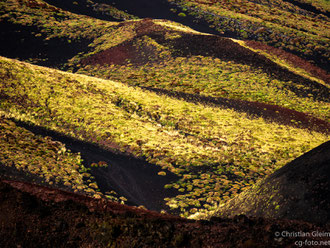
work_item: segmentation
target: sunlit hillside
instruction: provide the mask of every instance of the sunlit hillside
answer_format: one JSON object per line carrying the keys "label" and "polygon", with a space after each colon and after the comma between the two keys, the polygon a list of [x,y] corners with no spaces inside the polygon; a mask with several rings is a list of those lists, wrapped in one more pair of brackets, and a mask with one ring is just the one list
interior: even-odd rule
{"label": "sunlit hillside", "polygon": [[[105,148],[113,149],[115,143],[118,150],[139,157],[143,157],[148,161],[180,176],[180,180],[166,187],[178,188],[180,195],[173,199],[166,199],[169,205],[175,208],[180,208],[183,213],[188,209],[195,211],[200,208],[212,208],[220,201],[229,197],[254,184],[257,180],[279,168],[292,159],[327,140],[328,135],[266,121],[261,118],[252,118],[240,112],[191,103],[162,96],[117,82],[61,72],[1,58],[1,92],[2,98],[1,111],[5,116],[51,129],[79,139],[94,142]],[[162,172],[160,176],[166,176],[166,172]]]}
{"label": "sunlit hillside", "polygon": [[[82,247],[287,247],[303,240],[281,235],[283,230],[324,231],[329,218],[330,198],[329,143],[330,133],[329,26],[329,0],[296,0],[292,1],[212,0],[199,1],[173,0],[111,0],[2,0],[0,4],[0,213],[0,247]],[[324,242],[327,237],[313,237],[313,241]]]}

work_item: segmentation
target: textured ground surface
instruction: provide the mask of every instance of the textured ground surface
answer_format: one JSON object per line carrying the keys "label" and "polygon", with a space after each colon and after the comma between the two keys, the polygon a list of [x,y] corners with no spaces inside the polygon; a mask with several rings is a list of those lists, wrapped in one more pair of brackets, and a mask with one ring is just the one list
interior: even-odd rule
{"label": "textured ground surface", "polygon": [[316,223],[321,223],[325,224],[330,222],[330,215],[329,211],[330,207],[330,142],[327,142],[291,162],[278,170],[267,178],[262,183],[248,191],[243,193],[227,203],[219,211],[219,215],[223,216],[232,217],[239,213],[243,213],[252,216],[281,218],[298,219]]}
{"label": "textured ground surface", "polygon": [[158,167],[139,159],[105,150],[97,146],[87,142],[83,142],[44,128],[20,123],[18,125],[23,127],[37,135],[52,137],[52,138],[65,144],[67,148],[74,152],[79,152],[83,159],[84,166],[91,168],[90,164],[100,161],[107,163],[110,166],[106,167],[92,168],[91,174],[93,175],[102,193],[108,192],[113,190],[119,194],[127,198],[126,204],[137,206],[142,205],[150,210],[158,211],[170,209],[165,204],[164,198],[168,197],[172,197],[177,194],[177,190],[173,189],[163,189],[166,184],[176,181],[179,177],[168,171],[166,176],[160,176],[156,174],[162,170]]}
{"label": "textured ground surface", "polygon": [[[103,200],[98,200],[55,189],[15,181],[1,180],[0,185],[0,243],[1,247],[55,247],[107,247],[113,245],[117,247],[258,247],[295,247],[295,241],[304,242],[305,238],[290,238],[284,233],[282,238],[277,238],[275,233],[284,231],[293,232],[326,232],[327,226],[319,227],[304,222],[283,220],[270,220],[259,218],[248,218],[244,216],[239,216],[232,219],[214,218],[210,221],[194,221],[188,220],[113,203]],[[326,242],[327,238],[314,237],[309,240],[316,242]]]}
{"label": "textured ground surface", "polygon": [[[195,221],[110,202],[104,199],[96,199],[66,191],[71,189],[60,184],[50,188],[41,178],[24,171],[0,165],[0,247],[185,247],[295,247],[306,244],[306,238],[287,235],[285,231],[292,233],[329,232],[330,187],[329,154],[329,141],[318,148],[306,154],[274,173],[255,189],[245,192],[220,210],[223,217],[211,217],[210,221]],[[217,58],[223,61],[231,61],[263,70],[271,78],[293,83],[289,89],[297,95],[329,103],[329,75],[325,70],[308,61],[277,48],[255,41],[246,41],[246,45],[283,59],[295,67],[299,67],[326,83],[322,84],[290,71],[262,55],[221,36],[239,38],[238,34],[230,31],[218,32],[203,19],[191,16],[181,17],[169,9],[175,6],[164,0],[152,1],[148,0],[132,1],[113,1],[115,7],[145,19],[134,22],[134,37],[85,57],[80,63],[85,66],[113,65],[125,66],[129,63],[135,67],[161,63],[170,58],[201,56]],[[79,141],[45,129],[20,123],[24,127],[36,134],[48,136],[63,143],[74,152],[80,152],[86,167],[97,161],[104,161],[112,166],[105,168],[92,168],[91,172],[103,193],[112,189],[127,197],[129,205],[143,205],[149,209],[159,211],[166,208],[163,199],[178,194],[176,189],[164,189],[164,185],[177,180],[177,176],[166,171],[166,177],[159,176],[160,169],[140,159],[107,151],[95,145]],[[40,65],[66,69],[68,60],[78,54],[90,52],[91,38],[71,39],[67,37],[49,37],[40,27],[27,25],[4,18],[0,20],[0,55],[32,62]],[[274,122],[329,134],[330,125],[327,121],[283,107],[264,103],[217,97],[209,97],[166,89],[140,86],[145,89],[191,102],[229,108]],[[82,14],[109,21],[125,20],[128,14],[118,11],[115,16],[101,10],[108,7],[105,0],[97,0],[88,7],[89,0],[68,1],[48,0],[46,2],[73,13]],[[177,29],[171,31],[150,18],[163,18],[180,22],[197,30],[216,35],[209,35]],[[135,46],[142,37],[149,37],[157,44],[170,49],[168,56],[163,57],[153,44],[145,43],[140,47]],[[317,245],[329,244],[329,237],[312,237],[307,239]],[[308,4],[299,7],[320,15],[319,10]],[[25,1],[32,9],[41,7],[34,0]],[[124,22],[118,25],[129,27],[133,22]],[[58,8],[50,7],[57,19]],[[309,86],[308,90],[299,88],[294,85]],[[287,1],[299,5],[299,1]]]}

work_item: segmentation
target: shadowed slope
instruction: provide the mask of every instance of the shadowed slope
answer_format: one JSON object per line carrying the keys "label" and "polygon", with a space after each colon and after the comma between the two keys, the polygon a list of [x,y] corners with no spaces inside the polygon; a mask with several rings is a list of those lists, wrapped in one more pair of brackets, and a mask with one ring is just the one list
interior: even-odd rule
{"label": "shadowed slope", "polygon": [[7,57],[14,58],[18,58],[22,60],[28,60],[43,66],[60,67],[79,52],[86,52],[91,41],[90,39],[82,39],[71,41],[64,37],[60,38],[60,37],[49,39],[47,39],[47,35],[41,32],[39,28],[35,26],[24,26],[12,23],[7,20],[0,20],[0,54]]}
{"label": "shadowed slope", "polygon": [[[275,239],[274,232],[283,230],[313,232],[311,231],[325,232],[326,228],[318,227],[308,223],[295,221],[258,219],[241,216],[231,220],[215,218],[211,221],[193,221],[130,207],[103,200],[97,200],[84,196],[70,193],[63,191],[21,182],[2,180],[0,184],[0,243],[1,247],[14,247],[18,246],[27,247],[108,247],[109,245],[121,247],[187,247],[191,248],[210,247],[294,247],[294,241],[302,241],[306,238],[286,238],[281,240]],[[326,241],[326,237],[310,239],[318,242]]]}
{"label": "shadowed slope", "polygon": [[93,1],[89,0],[67,1],[57,0],[46,0],[45,2],[62,9],[76,14],[85,15],[99,19],[109,21],[115,21],[122,20],[128,18],[134,18],[131,16],[122,11],[119,10],[110,5],[109,6],[109,1],[103,0]]}
{"label": "shadowed slope", "polygon": [[311,4],[307,3],[303,1],[291,0],[283,0],[285,1],[293,4],[304,10],[315,13],[317,15],[323,14],[330,18],[330,12],[326,10],[319,9],[314,6]]}
{"label": "shadowed slope", "polygon": [[330,140],[291,162],[274,173],[248,191],[242,193],[217,210],[217,215],[231,217],[240,214],[244,214],[251,216],[295,219],[324,224],[329,223],[330,219]]}

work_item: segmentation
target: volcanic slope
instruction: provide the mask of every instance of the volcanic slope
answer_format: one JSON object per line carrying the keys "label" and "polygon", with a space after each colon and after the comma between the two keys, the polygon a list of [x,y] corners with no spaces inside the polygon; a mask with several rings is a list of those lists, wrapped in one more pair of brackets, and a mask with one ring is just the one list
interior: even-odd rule
{"label": "volcanic slope", "polygon": [[[261,55],[247,47],[247,43],[199,33],[184,26],[172,22],[161,20],[139,20],[124,22],[108,22],[66,12],[40,1],[31,1],[39,4],[32,7],[25,2],[11,0],[1,4],[3,42],[1,54],[9,57],[27,60],[40,64],[123,82],[136,86],[146,87],[151,90],[154,88],[177,92],[190,94],[206,96],[245,100],[252,102],[260,102],[287,108],[328,121],[329,117],[329,88],[326,81],[326,75],[321,73],[319,77],[315,77],[305,68],[311,68],[302,61],[299,68],[278,59],[269,53],[265,52]],[[291,113],[286,124],[298,125],[303,119],[295,118],[295,114]],[[313,125],[318,131],[327,129],[327,124],[311,121],[318,124]],[[284,109],[274,109],[271,114],[281,120],[275,116]],[[261,112],[269,108],[264,105],[260,105]]]}
{"label": "volcanic slope", "polygon": [[330,201],[330,143],[329,141],[297,158],[251,188],[229,201],[218,209],[214,215],[230,217],[240,214],[257,217],[296,219],[303,220],[314,223],[325,224],[330,222]]}
{"label": "volcanic slope", "polygon": [[223,0],[211,1],[207,1],[167,0],[175,5],[178,13],[182,12],[188,16],[192,15],[203,21],[207,21],[211,27],[225,35],[229,35],[238,39],[255,41],[285,50],[307,60],[311,60],[314,64],[326,70],[329,70],[329,4],[327,0],[313,1],[306,1],[302,0],[294,1],[281,0],[271,1],[264,0],[258,1],[241,0],[227,1]]}
{"label": "volcanic slope", "polygon": [[[150,164],[140,159],[138,159],[122,154],[115,153],[104,149],[97,145],[75,139],[57,132],[42,127],[29,124],[16,120],[15,124],[20,128],[26,129],[34,134],[45,138],[54,140],[59,143],[65,144],[65,149],[79,154],[81,158],[78,171],[84,179],[83,184],[88,187],[87,194],[90,188],[99,193],[93,197],[105,197],[111,200],[135,206],[142,206],[155,211],[169,210],[165,203],[164,198],[177,196],[178,192],[176,189],[164,189],[164,185],[176,182],[179,178],[172,173]],[[24,168],[22,178],[18,177],[13,177],[17,180],[26,180],[24,173],[30,174],[34,166],[32,165],[28,168]],[[2,171],[3,174],[11,176],[11,172],[15,172],[11,166],[9,171],[5,166]],[[64,184],[69,187],[71,183],[76,184],[68,179]],[[32,152],[29,157],[39,156]],[[160,176],[159,172],[166,173],[166,176]],[[46,164],[50,169],[53,165],[48,163]],[[41,173],[40,175],[41,179],[45,176]],[[15,142],[20,142],[17,138]],[[5,163],[5,165],[10,165],[10,163]],[[74,185],[71,189],[75,190]],[[50,181],[51,185],[54,182]]]}
{"label": "volcanic slope", "polygon": [[[220,0],[214,1],[157,0],[153,1],[144,0],[132,1],[126,0],[112,1],[110,5],[101,0],[90,1],[94,7],[94,12],[90,15],[95,16],[100,14],[99,7],[100,5],[104,6],[102,14],[110,16],[113,12],[113,7],[141,18],[145,18],[166,19],[181,23],[199,31],[243,40],[255,41],[254,45],[261,47],[268,45],[278,48],[299,56],[328,71],[329,49],[329,34],[328,30],[329,22],[329,5],[326,0],[314,1],[307,1],[303,0],[295,1],[280,0],[274,1],[252,1],[246,0],[224,1]],[[74,11],[78,14],[80,5],[80,13],[84,13],[85,2],[82,0],[76,2]],[[47,0],[48,3],[53,4],[59,7],[64,7],[62,3],[56,0]],[[67,5],[72,5],[73,1],[67,1]],[[290,59],[294,64],[297,62]],[[71,9],[66,7],[67,11]]]}
{"label": "volcanic slope", "polygon": [[[196,102],[202,102],[200,95],[225,97],[275,103],[301,111],[306,113],[291,112],[284,118],[285,109],[252,103],[251,109],[255,109],[254,114],[259,111],[264,118],[266,111],[271,110],[270,120],[327,133],[329,124],[324,120],[309,118],[310,114],[323,119],[328,119],[329,107],[328,101],[329,91],[325,85],[288,71],[262,56],[255,53],[228,39],[202,34],[178,24],[161,20],[140,20],[128,22],[108,22],[69,13],[40,1],[9,1],[1,4],[3,26],[11,24],[16,30],[11,38],[4,35],[6,44],[20,37],[24,39],[22,43],[29,46],[17,46],[16,55],[20,56],[20,49],[29,50],[31,44],[38,40],[40,44],[50,42],[46,47],[41,46],[42,56],[35,58],[35,63],[41,63],[45,59],[49,65],[77,70],[89,74],[96,74],[101,77],[106,77],[112,73],[111,78],[131,84],[150,88],[155,86],[172,92],[179,91],[178,97],[182,97],[186,100],[192,99]],[[178,159],[173,147],[169,150],[157,147],[157,143],[145,145],[145,140],[140,137],[130,137],[131,141],[125,140],[127,130],[118,129],[113,136],[118,138],[107,142],[107,147],[115,147],[139,156],[144,156],[150,161],[166,168],[174,164],[176,168],[185,167],[181,163],[201,165],[206,162],[207,167],[221,167],[218,160],[203,158],[207,154],[194,156],[187,160],[194,149],[190,149]],[[197,131],[200,119],[192,131],[181,128],[186,122],[176,114],[174,118],[163,117],[164,111],[153,107],[144,114],[143,105],[120,96],[113,103],[129,114],[146,117],[162,126],[168,126],[175,130],[192,144],[197,132],[197,147],[207,142],[206,147],[211,145],[224,150],[227,158],[231,152],[227,150],[228,143],[221,134],[215,140],[204,132]],[[55,95],[61,92],[51,87],[44,87],[43,100],[39,99],[50,119],[56,114],[49,105]],[[204,185],[188,175],[181,183],[172,186],[184,192],[193,190],[192,184],[199,188]],[[54,50],[54,44],[58,44],[61,51],[71,50],[71,44],[78,48],[68,55],[73,57],[68,63],[66,59],[59,61]],[[102,137],[88,137],[91,129],[79,131],[79,134],[66,133],[76,137],[82,136],[92,142],[101,143]],[[219,100],[226,103],[219,106],[233,107],[237,110],[243,110],[247,102],[231,102],[223,98]],[[3,79],[15,78],[15,67],[3,66]],[[201,199],[195,202],[197,206],[208,199],[205,194],[207,190],[191,198]],[[206,181],[212,181],[210,188],[214,188],[216,179],[204,175]],[[13,95],[8,96],[9,87],[2,95],[7,102]],[[35,50],[26,56],[37,55],[40,47],[35,45]],[[34,29],[33,40],[30,32],[23,32],[26,27]],[[278,163],[277,158],[269,158],[273,167]],[[208,169],[195,169],[194,173],[201,174]],[[222,67],[221,71],[209,70],[212,64],[217,68]],[[75,122],[85,123],[85,118],[77,117]],[[305,151],[313,146],[301,146],[301,152]],[[25,105],[15,96],[14,102]],[[230,180],[238,180],[234,175],[229,175]],[[228,195],[232,195],[229,189],[223,186]],[[184,95],[179,92],[193,93],[196,95]],[[285,157],[298,156],[289,152]],[[223,160],[230,166],[234,162]],[[238,190],[248,184],[247,180]],[[226,173],[223,169],[219,169],[219,173]],[[24,72],[20,77],[22,81],[25,76]],[[212,49],[205,49],[205,43]],[[201,78],[191,78],[200,74]],[[140,135],[144,138],[145,129]],[[6,28],[4,34],[12,29]],[[170,78],[161,78],[168,74]],[[32,106],[31,112],[37,110]],[[203,76],[209,79],[202,81]],[[161,68],[157,68],[157,64],[161,64]],[[166,65],[164,61],[171,61]],[[210,88],[210,81],[214,83]],[[30,41],[27,45],[24,40]],[[258,86],[252,91],[254,85]],[[97,105],[102,105],[100,100]],[[247,157],[247,162],[252,158]],[[218,86],[220,80],[222,86]],[[62,121],[66,122],[66,116]],[[34,124],[40,124],[39,120]],[[214,199],[220,196],[216,194]],[[11,49],[5,50],[10,53]],[[20,99],[25,99],[24,95]]]}
{"label": "volcanic slope", "polygon": [[114,150],[144,159],[150,163],[163,169],[158,176],[166,176],[166,169],[180,177],[176,182],[164,186],[177,189],[179,195],[165,199],[169,207],[184,214],[193,213],[200,209],[212,209],[221,201],[226,200],[252,185],[259,179],[281,167],[288,162],[329,139],[327,134],[265,121],[261,118],[252,118],[246,114],[231,110],[191,103],[185,101],[163,96],[117,82],[77,74],[73,74],[37,66],[1,57],[0,62],[0,93],[1,97],[0,108],[2,115],[50,129],[78,139],[96,144],[105,149]]}
{"label": "volcanic slope", "polygon": [[[0,247],[37,245],[44,247],[101,247],[105,246],[166,247],[295,247],[294,241],[305,241],[299,238],[278,239],[273,235],[278,231],[328,231],[328,226],[319,227],[309,223],[277,218],[301,219],[322,225],[329,219],[328,151],[329,143],[329,75],[316,64],[326,69],[328,34],[326,27],[328,20],[321,0],[313,2],[313,6],[326,15],[295,7],[282,1],[242,1],[248,11],[244,14],[235,9],[236,1],[204,1],[171,1],[173,14],[188,22],[200,18],[199,28],[209,22],[215,25],[207,30],[217,29],[225,35],[258,41],[242,41],[198,32],[180,24],[165,20],[135,19],[144,15],[122,10],[127,8],[97,0],[60,2],[55,0],[44,1],[40,0],[4,0],[0,5],[0,70]],[[214,213],[232,217],[243,212],[233,204],[245,194],[249,197],[254,195],[256,189],[261,189],[264,197],[257,198],[258,207],[249,201],[244,210],[247,215],[257,215],[263,218],[239,216],[229,219],[211,217]],[[142,205],[158,211],[162,209],[183,216],[209,216],[210,221],[194,221],[134,208],[96,198],[108,198],[114,201],[135,205]],[[283,184],[275,194],[267,183],[277,179]],[[295,23],[283,24],[283,19],[289,12]],[[27,62],[79,73],[74,74],[31,64]],[[289,162],[323,143],[324,144],[289,164]],[[199,18],[190,17],[193,4]],[[142,1],[121,1],[122,4],[138,4]],[[61,191],[57,188],[85,194],[85,196]],[[274,46],[296,53],[296,57]],[[213,20],[222,20],[224,14],[225,22],[220,25]],[[52,188],[26,183],[32,181]],[[132,19],[122,23],[113,20]],[[263,208],[269,202],[273,204],[267,209]],[[272,21],[266,13],[272,13]],[[256,206],[257,212],[249,211]],[[98,19],[78,14],[87,14]],[[305,195],[300,195],[297,186]],[[17,58],[23,62],[5,57]]]}
{"label": "volcanic slope", "polygon": [[[0,157],[0,172],[2,178],[21,180],[33,181],[40,184],[57,186],[57,188],[70,189],[74,192],[82,192],[99,198],[101,194],[97,192],[98,188],[93,178],[87,170],[82,164],[82,160],[80,154],[70,152],[63,143],[59,142],[48,137],[43,137],[35,135],[24,128],[18,126],[12,121],[1,115],[0,122],[0,146],[1,150]],[[89,186],[87,180],[91,181]]]}

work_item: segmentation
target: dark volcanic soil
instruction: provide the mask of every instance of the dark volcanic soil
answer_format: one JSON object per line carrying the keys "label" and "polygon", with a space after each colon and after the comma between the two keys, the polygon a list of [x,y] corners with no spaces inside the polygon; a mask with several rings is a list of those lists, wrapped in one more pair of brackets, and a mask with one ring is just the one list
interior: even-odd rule
{"label": "dark volcanic soil", "polygon": [[[43,0],[46,2],[51,5],[55,6],[62,9],[73,13],[85,15],[99,19],[105,20],[108,21],[118,21],[117,19],[105,13],[100,12],[96,11],[95,10],[91,3],[87,0],[70,1],[56,0]],[[105,0],[97,0],[99,1],[94,1],[94,2],[102,4],[109,4],[109,1]]]}
{"label": "dark volcanic soil", "polygon": [[[168,1],[164,0],[156,0],[152,1],[148,0],[137,0],[133,1],[129,0],[112,0],[111,3],[112,5],[121,10],[125,10],[129,13],[142,18],[165,19],[174,21],[190,27],[198,31],[206,33],[213,34],[224,37],[233,38],[239,38],[239,33],[228,30],[228,29],[221,33],[210,27],[210,23],[206,22],[205,18],[198,18],[194,16],[188,14],[184,17],[177,16],[181,11],[185,12],[176,5],[168,3]],[[323,14],[329,16],[329,12],[322,12],[310,4],[306,3],[301,3],[300,1],[290,0],[285,0],[297,6],[303,10],[312,12],[316,14]],[[326,70],[328,70],[329,66],[322,56],[315,55],[311,56],[306,56],[303,54],[298,54],[296,55],[304,57],[309,60],[309,59],[313,60],[316,64]],[[102,3],[105,0],[95,0],[93,1]],[[48,0],[51,1],[59,1],[57,0]],[[292,49],[291,52],[296,53]],[[205,47],[208,48],[207,44]],[[176,11],[171,11],[171,9]]]}
{"label": "dark volcanic soil", "polygon": [[[169,171],[163,170],[157,166],[135,158],[105,150],[97,146],[90,143],[80,141],[50,130],[41,127],[30,125],[20,122],[16,122],[17,126],[21,126],[38,135],[48,136],[65,144],[67,148],[74,152],[80,152],[85,167],[92,168],[91,174],[95,177],[96,182],[103,193],[113,190],[117,192],[119,196],[123,196],[128,199],[127,204],[137,206],[142,205],[151,210],[159,211],[164,210],[169,211],[170,209],[165,205],[164,198],[176,196],[178,193],[176,189],[165,189],[164,185],[177,181],[178,177]],[[97,168],[89,166],[94,162],[97,163],[102,160],[108,164],[108,168]],[[157,172],[166,171],[166,176],[159,176]]]}
{"label": "dark volcanic soil", "polygon": [[85,40],[73,41],[69,42],[66,38],[54,38],[47,40],[45,35],[37,36],[35,34],[41,34],[38,28],[31,26],[24,26],[11,23],[6,20],[0,20],[0,55],[5,57],[23,60],[29,59],[35,61],[37,65],[59,68],[70,59],[80,52],[84,52],[88,50],[88,46],[91,41],[86,39]]}
{"label": "dark volcanic soil", "polygon": [[[5,180],[0,178],[0,237],[0,247],[9,247],[110,247],[187,247],[191,248],[210,247],[297,247],[294,242],[304,242],[305,238],[276,238],[276,232],[326,232],[328,227],[318,227],[308,223],[295,221],[248,218],[244,215],[229,219],[214,218],[209,221],[192,221],[168,215],[163,215],[153,212],[114,203],[102,199],[98,200],[84,196],[31,184]],[[316,242],[325,242],[327,238],[313,238],[309,240]]]}
{"label": "dark volcanic soil", "polygon": [[260,49],[265,51],[268,53],[273,54],[287,61],[291,64],[295,66],[303,69],[310,73],[314,76],[320,79],[324,80],[325,83],[330,84],[330,75],[324,70],[299,57],[297,56],[284,51],[278,48],[272,47],[257,41],[246,41],[247,45],[253,48]]}
{"label": "dark volcanic soil", "polygon": [[[202,20],[198,19],[198,23],[196,18],[191,16],[179,17],[178,14],[171,11],[171,8],[176,8],[165,0],[137,0],[133,1],[129,0],[114,0],[110,1],[102,0],[93,0],[93,2],[102,4],[103,3],[110,4],[120,10],[126,11],[128,13],[142,18],[165,19],[175,21],[181,23],[194,29],[198,31],[208,33],[220,35],[220,33],[213,29],[209,27],[208,23]],[[78,0],[79,5],[75,5],[68,3],[64,3],[64,1],[54,0],[48,0],[44,1],[57,7],[63,8],[78,14],[85,14],[102,19],[107,20],[107,17],[94,13],[90,10],[86,10],[86,7],[82,7],[85,1],[83,0]],[[226,37],[230,37],[235,38],[232,33],[229,32],[224,34]]]}
{"label": "dark volcanic soil", "polygon": [[323,14],[327,16],[328,17],[330,17],[330,13],[327,11],[322,11],[318,9],[312,5],[308,3],[305,3],[301,1],[291,0],[283,0],[285,1],[293,4],[294,5],[295,5],[304,10],[315,13],[316,15]]}

